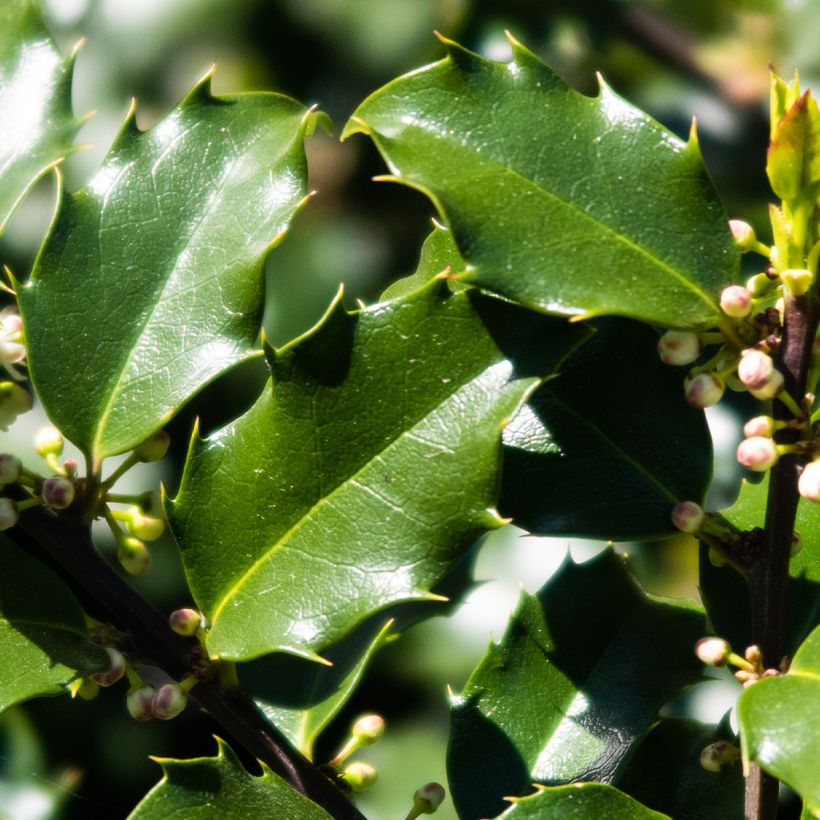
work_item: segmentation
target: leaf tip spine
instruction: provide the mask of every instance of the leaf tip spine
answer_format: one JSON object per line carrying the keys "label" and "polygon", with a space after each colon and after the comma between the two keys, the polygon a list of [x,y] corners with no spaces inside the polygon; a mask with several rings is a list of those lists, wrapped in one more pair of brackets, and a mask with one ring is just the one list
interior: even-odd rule
{"label": "leaf tip spine", "polygon": [[453,65],[463,69],[473,69],[483,65],[486,61],[479,55],[471,51],[454,40],[449,38],[437,31],[433,33],[446,49],[447,57]]}
{"label": "leaf tip spine", "polygon": [[332,119],[327,113],[319,109],[318,103],[313,103],[305,112],[300,122],[300,135],[302,139],[306,139],[310,137],[319,129],[323,130],[328,136],[333,136],[334,126]]}
{"label": "leaf tip spine", "polygon": [[350,136],[360,133],[372,137],[373,132],[367,122],[360,117],[354,114],[349,119],[345,125],[340,136],[340,142],[344,142]]}
{"label": "leaf tip spine", "polygon": [[87,38],[83,36],[78,39],[73,45],[69,53],[68,59],[68,63],[71,67],[76,60],[77,56],[87,42]]}

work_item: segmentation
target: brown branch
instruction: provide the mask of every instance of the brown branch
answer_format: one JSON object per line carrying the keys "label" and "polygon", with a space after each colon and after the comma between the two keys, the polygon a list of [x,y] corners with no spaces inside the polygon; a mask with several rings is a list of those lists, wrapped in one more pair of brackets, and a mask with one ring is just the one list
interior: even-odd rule
{"label": "brown branch", "polygon": [[[17,527],[7,533],[22,546],[34,552],[43,553],[69,583],[97,602],[109,615],[114,625],[131,634],[137,656],[161,668],[178,680],[191,672],[197,648],[194,643],[169,629],[167,618],[136,593],[98,554],[92,545],[88,528],[69,519],[58,518],[42,509],[25,511]],[[296,789],[325,809],[332,817],[344,820],[365,820],[363,816],[330,779],[295,749],[283,735],[267,720],[244,690],[222,688],[213,682],[203,681],[194,688],[192,695],[230,737]]]}

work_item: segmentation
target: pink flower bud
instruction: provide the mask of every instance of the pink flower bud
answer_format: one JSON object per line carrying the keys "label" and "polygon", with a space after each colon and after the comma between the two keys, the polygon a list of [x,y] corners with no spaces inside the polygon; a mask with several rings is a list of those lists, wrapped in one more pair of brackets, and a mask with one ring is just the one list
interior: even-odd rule
{"label": "pink flower bud", "polygon": [[739,285],[734,285],[724,288],[721,293],[720,304],[721,308],[725,314],[732,318],[744,318],[750,314],[752,309],[752,293],[746,288]]}
{"label": "pink flower bud", "polygon": [[138,539],[129,537],[122,539],[119,545],[117,553],[117,557],[121,565],[129,574],[137,576],[145,574],[149,570],[151,562],[150,554],[145,544]]}
{"label": "pink flower bud", "polygon": [[764,472],[770,469],[778,460],[779,455],[776,445],[772,439],[759,436],[755,436],[743,440],[737,447],[737,459],[740,464],[750,470],[758,472]]}
{"label": "pink flower bud", "polygon": [[352,727],[351,732],[352,736],[358,741],[358,746],[368,746],[373,744],[383,735],[385,727],[385,722],[382,716],[375,714],[370,714],[362,716],[356,720]]}
{"label": "pink flower bud", "polygon": [[820,503],[820,460],[815,460],[805,466],[800,476],[798,483],[798,490],[800,495],[804,498],[815,503]]}
{"label": "pink flower bud", "polygon": [[701,528],[705,519],[705,513],[701,506],[694,502],[690,501],[684,501],[676,505],[673,510],[671,516],[673,525],[682,531],[689,533],[695,533]]}
{"label": "pink flower bud", "polygon": [[668,330],[659,339],[657,348],[660,359],[665,363],[671,365],[688,365],[695,361],[699,356],[702,350],[702,344],[697,334],[689,331]]}
{"label": "pink flower bud", "polygon": [[152,701],[152,712],[154,717],[163,720],[169,720],[179,715],[186,707],[188,699],[188,695],[187,691],[175,683],[166,683],[155,694]]}
{"label": "pink flower bud", "polygon": [[749,389],[750,394],[761,400],[769,400],[777,396],[784,388],[784,377],[780,371],[775,370],[770,379],[765,385],[760,388],[754,389]]}
{"label": "pink flower bud", "polygon": [[695,653],[699,660],[706,665],[719,667],[725,665],[731,651],[729,643],[723,639],[715,637],[706,637],[697,641],[695,648]]}
{"label": "pink flower bud", "polygon": [[692,378],[685,380],[684,385],[686,401],[690,406],[701,409],[712,406],[719,402],[724,392],[725,386],[721,378],[713,373],[701,373]]}
{"label": "pink flower bud", "polygon": [[342,778],[354,792],[359,792],[370,788],[377,782],[378,774],[376,770],[372,765],[362,762],[355,762],[346,767],[341,774]]}
{"label": "pink flower bud", "polygon": [[446,793],[444,788],[438,783],[432,782],[426,784],[418,789],[414,794],[414,807],[416,811],[425,814],[431,814],[435,813],[445,799]]}
{"label": "pink flower bud", "polygon": [[149,683],[135,688],[128,691],[127,698],[127,708],[130,715],[133,719],[140,721],[150,720],[154,717],[152,706],[156,691]]}
{"label": "pink flower bud", "polygon": [[188,608],[184,608],[173,611],[169,617],[169,624],[172,630],[178,634],[188,637],[195,635],[201,625],[202,621],[200,613],[195,610]]}
{"label": "pink flower bud", "polygon": [[161,537],[165,528],[165,524],[164,519],[143,516],[137,507],[133,507],[130,516],[126,523],[128,531],[134,536],[144,541],[154,541]]}
{"label": "pink flower bud", "polygon": [[152,462],[160,460],[166,455],[170,444],[170,435],[166,432],[162,430],[154,434],[134,449],[134,454],[139,461],[144,462]]}
{"label": "pink flower bud", "polygon": [[747,388],[755,390],[762,388],[769,383],[775,370],[773,361],[770,356],[756,349],[749,349],[744,351],[738,365],[738,377]]}
{"label": "pink flower bud", "polygon": [[50,425],[40,429],[36,435],[35,440],[35,446],[37,453],[41,456],[53,455],[58,456],[62,453],[64,443],[62,433],[55,427]]}
{"label": "pink flower bud", "polygon": [[103,687],[108,687],[119,681],[125,673],[126,669],[126,662],[124,657],[120,651],[112,647],[105,647],[109,657],[109,667],[106,671],[94,673],[88,676],[93,682]]}
{"label": "pink flower bud", "polygon": [[748,223],[742,220],[733,219],[729,221],[729,228],[734,240],[742,251],[747,251],[753,248],[756,242],[756,235],[752,226]]}
{"label": "pink flower bud", "polygon": [[770,438],[774,435],[775,429],[774,419],[768,416],[758,416],[747,421],[743,429],[744,434],[747,438],[760,436]]}
{"label": "pink flower bud", "polygon": [[60,510],[65,509],[70,506],[73,501],[75,496],[73,484],[67,478],[60,476],[55,476],[44,480],[41,491],[43,503],[50,508]]}
{"label": "pink flower bud", "polygon": [[19,458],[11,454],[4,453],[0,455],[0,485],[10,484],[16,482],[20,477],[22,470],[22,464]]}
{"label": "pink flower bud", "polygon": [[0,531],[6,530],[16,525],[19,519],[19,512],[16,502],[9,498],[3,497],[0,500]]}

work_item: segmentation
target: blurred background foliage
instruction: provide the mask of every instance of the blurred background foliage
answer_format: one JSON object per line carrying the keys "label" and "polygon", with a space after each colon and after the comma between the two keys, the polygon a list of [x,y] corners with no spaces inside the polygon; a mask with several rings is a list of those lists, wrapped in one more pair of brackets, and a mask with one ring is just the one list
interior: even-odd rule
{"label": "blurred background foliage", "polygon": [[[695,114],[704,156],[731,215],[749,219],[765,240],[768,191],[764,168],[768,123],[768,63],[787,75],[799,66],[804,87],[820,77],[820,2],[812,0],[411,0],[43,0],[50,28],[66,51],[85,36],[75,75],[75,111],[96,111],[78,138],[89,146],[64,164],[68,188],[78,188],[92,174],[116,132],[132,96],[138,99],[138,123],[145,129],[177,102],[214,61],[218,66],[213,84],[216,94],[255,89],[277,90],[322,107],[340,128],[359,101],[391,78],[442,56],[435,29],[492,58],[506,59],[505,28],[535,51],[577,88],[593,94],[598,70],[616,90],[685,138]],[[430,779],[446,781],[444,765],[448,721],[446,687],[459,691],[492,635],[499,637],[521,587],[536,591],[570,550],[576,560],[586,559],[605,545],[532,538],[508,527],[476,547],[476,578],[483,581],[449,619],[437,618],[413,628],[379,654],[357,695],[320,745],[319,757],[331,755],[351,718],[364,709],[385,713],[390,730],[364,757],[380,769],[380,783],[360,800],[361,809],[374,820],[403,816],[415,787]],[[349,304],[374,301],[387,283],[412,271],[433,211],[428,201],[410,189],[370,181],[384,170],[371,144],[361,136],[343,143],[320,133],[309,142],[310,184],[318,193],[268,262],[267,337],[280,345],[317,321],[341,282]],[[128,718],[120,687],[89,703],[56,699],[35,701],[0,718],[0,818],[121,818],[160,777],[148,755],[187,757],[214,754],[213,723],[190,710],[174,722],[138,724]],[[138,490],[162,478],[174,489],[193,417],[201,415],[206,432],[245,409],[265,378],[260,365],[240,369],[196,400],[170,427],[176,446],[161,475],[147,468],[130,479]],[[648,590],[674,596],[697,597],[696,544],[685,536],[660,543],[618,546],[633,556],[633,566]],[[0,260],[25,277],[53,212],[54,183],[50,178],[39,185],[0,240]],[[731,408],[723,405],[710,415],[717,453],[712,508],[731,503],[740,480],[732,457],[739,433]],[[171,541],[155,549],[155,569],[137,584],[159,606],[167,610],[189,603]],[[733,683],[717,679],[698,688],[672,708],[715,721],[733,703]],[[31,458],[33,432],[43,419],[29,418],[18,424],[0,445]],[[438,816],[453,820],[449,801]]]}

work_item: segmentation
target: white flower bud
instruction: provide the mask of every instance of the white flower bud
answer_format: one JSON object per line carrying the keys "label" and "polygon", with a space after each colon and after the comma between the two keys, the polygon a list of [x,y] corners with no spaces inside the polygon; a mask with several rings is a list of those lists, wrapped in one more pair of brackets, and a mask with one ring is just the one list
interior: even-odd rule
{"label": "white flower bud", "polygon": [[775,370],[767,383],[760,388],[754,389],[749,389],[750,394],[761,400],[769,400],[779,395],[784,388],[784,377],[780,371]]}
{"label": "white flower bud", "polygon": [[671,365],[688,365],[695,361],[699,356],[702,350],[702,344],[698,335],[690,331],[668,330],[659,339],[657,348],[660,359],[665,363]]}
{"label": "white flower bud", "polygon": [[729,228],[735,242],[743,253],[753,249],[756,243],[756,235],[752,226],[743,220],[733,219],[729,221]]}
{"label": "white flower bud", "polygon": [[4,336],[18,340],[22,338],[23,323],[21,318],[14,308],[12,307],[0,311],[0,331]]}
{"label": "white flower bud", "polygon": [[746,422],[743,428],[744,435],[748,438],[760,436],[770,438],[774,435],[775,429],[775,424],[774,419],[768,416],[759,416],[751,419]]}
{"label": "white flower bud", "polygon": [[713,373],[700,373],[693,378],[684,380],[685,400],[690,406],[701,409],[712,406],[719,402],[724,392],[725,386],[721,378]]}
{"label": "white flower bud", "polygon": [[753,436],[740,442],[737,449],[737,459],[740,464],[750,470],[758,472],[764,472],[770,469],[778,460],[779,456],[777,446],[772,439],[759,436]]}
{"label": "white flower bud", "polygon": [[820,503],[820,460],[815,460],[806,465],[803,470],[798,481],[798,490],[800,495],[804,498],[815,503]]}
{"label": "white flower bud", "polygon": [[446,793],[444,787],[435,782],[425,784],[414,792],[414,807],[416,811],[425,814],[432,814],[436,812],[445,799]]}
{"label": "white flower bud", "polygon": [[120,542],[117,553],[117,557],[121,565],[129,574],[137,576],[144,574],[150,569],[151,559],[148,549],[143,542],[136,538],[126,537]]}
{"label": "white flower bud", "polygon": [[178,634],[188,637],[195,635],[201,626],[202,620],[200,613],[195,610],[188,608],[184,608],[173,611],[169,617],[169,624],[172,630]]}
{"label": "white flower bud", "polygon": [[775,371],[773,360],[766,354],[759,350],[753,349],[748,349],[743,352],[738,365],[738,377],[747,388],[757,390],[767,385]]}
{"label": "white flower bud", "polygon": [[31,410],[33,406],[33,400],[31,394],[12,381],[2,381],[0,385],[0,429],[5,431],[16,419],[20,415]]}
{"label": "white flower bud", "polygon": [[166,683],[155,694],[152,701],[152,712],[154,717],[163,720],[169,720],[179,715],[186,707],[188,699],[188,695],[187,691],[175,683]]}
{"label": "white flower bud", "polygon": [[725,314],[732,318],[737,319],[744,318],[750,314],[752,309],[752,294],[747,288],[739,285],[733,285],[725,288],[721,291],[720,304],[721,308]]}
{"label": "white flower bud", "polygon": [[152,705],[157,691],[149,683],[135,688],[128,691],[127,698],[127,708],[130,715],[134,720],[142,721],[151,720],[154,716]]}
{"label": "white flower bud", "polygon": [[737,747],[734,746],[726,741],[720,740],[704,748],[700,755],[700,764],[705,770],[716,773],[721,771],[736,762],[740,757],[740,753]]}
{"label": "white flower bud", "polygon": [[3,485],[15,483],[20,477],[22,470],[22,464],[19,458],[11,454],[4,453],[0,455],[0,485]]}
{"label": "white flower bud", "polygon": [[166,455],[170,444],[170,437],[168,433],[163,430],[157,432],[147,439],[134,449],[134,454],[139,461],[144,462],[152,462],[160,460]]}
{"label": "white flower bud", "polygon": [[58,456],[62,454],[64,441],[61,432],[55,427],[50,425],[40,429],[37,434],[35,440],[35,446],[37,453],[41,456],[53,455]]}
{"label": "white flower bud", "polygon": [[130,516],[126,521],[126,526],[129,532],[134,536],[144,541],[154,541],[161,537],[165,528],[165,523],[164,519],[144,516],[141,514],[138,507],[133,507],[130,512]]}
{"label": "white flower bud", "polygon": [[0,500],[0,531],[8,529],[16,525],[19,519],[19,511],[16,502],[9,498],[3,497]]}
{"label": "white flower bud", "polygon": [[74,487],[71,481],[64,477],[60,476],[54,476],[47,479],[43,482],[41,494],[44,504],[50,508],[60,510],[65,509],[70,506],[73,501],[75,496]]}
{"label": "white flower bud", "polygon": [[706,637],[697,641],[695,648],[695,653],[699,660],[706,665],[719,667],[725,665],[731,651],[729,643],[723,639],[715,637]]}
{"label": "white flower bud", "polygon": [[368,746],[373,744],[383,735],[385,727],[385,722],[382,716],[375,714],[370,714],[362,716],[356,720],[352,727],[351,732],[352,736],[358,741],[358,746]]}
{"label": "white flower bud", "polygon": [[701,506],[694,502],[690,501],[684,501],[676,505],[673,510],[671,516],[673,525],[682,531],[689,533],[696,533],[702,526],[705,519],[705,513]]}
{"label": "white flower bud", "polygon": [[88,676],[90,680],[102,687],[108,687],[119,681],[125,673],[126,669],[126,662],[124,657],[120,651],[112,647],[105,647],[109,657],[109,667],[106,671],[94,673]]}
{"label": "white flower bud", "polygon": [[346,782],[353,792],[359,792],[370,788],[377,782],[378,776],[377,770],[371,765],[363,762],[354,762],[345,768],[340,777]]}

